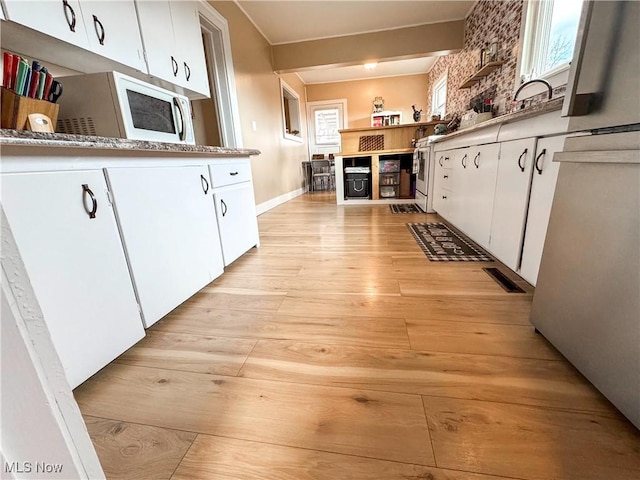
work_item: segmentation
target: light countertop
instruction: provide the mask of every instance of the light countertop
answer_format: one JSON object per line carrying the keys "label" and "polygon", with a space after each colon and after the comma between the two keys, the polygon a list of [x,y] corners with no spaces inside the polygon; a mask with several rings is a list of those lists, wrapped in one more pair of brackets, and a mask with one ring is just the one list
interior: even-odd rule
{"label": "light countertop", "polygon": [[46,133],[5,129],[0,129],[0,146],[23,146],[65,148],[75,148],[129,151],[191,154],[220,157],[249,156],[259,155],[261,151],[254,149],[217,147],[218,146],[193,145],[179,144],[163,142],[143,141],[109,137],[76,135],[57,133]]}
{"label": "light countertop", "polygon": [[558,97],[546,102],[536,104],[525,109],[519,110],[515,112],[498,116],[484,122],[455,131],[434,140],[434,143],[448,140],[457,136],[467,134],[488,127],[498,125],[503,125],[524,120],[548,113],[562,109],[564,97]]}

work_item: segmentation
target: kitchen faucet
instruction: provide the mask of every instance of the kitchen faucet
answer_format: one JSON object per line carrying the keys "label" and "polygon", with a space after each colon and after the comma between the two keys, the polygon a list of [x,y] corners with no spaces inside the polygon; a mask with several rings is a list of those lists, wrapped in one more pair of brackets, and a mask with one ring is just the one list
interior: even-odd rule
{"label": "kitchen faucet", "polygon": [[[513,102],[516,102],[519,94],[524,88],[531,84],[536,82],[544,84],[548,89],[548,100],[552,99],[552,88],[550,84],[546,80],[540,79],[533,79],[524,83],[519,87],[514,96]],[[524,108],[524,101],[523,99],[520,109]]]}

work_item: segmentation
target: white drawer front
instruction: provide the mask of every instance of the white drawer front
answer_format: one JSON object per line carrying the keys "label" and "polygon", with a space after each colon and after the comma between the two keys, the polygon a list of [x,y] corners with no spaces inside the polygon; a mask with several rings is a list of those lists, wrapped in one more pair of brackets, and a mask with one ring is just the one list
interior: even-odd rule
{"label": "white drawer front", "polygon": [[212,183],[212,187],[215,188],[253,180],[252,179],[250,161],[238,162],[221,164],[209,165],[210,172]]}

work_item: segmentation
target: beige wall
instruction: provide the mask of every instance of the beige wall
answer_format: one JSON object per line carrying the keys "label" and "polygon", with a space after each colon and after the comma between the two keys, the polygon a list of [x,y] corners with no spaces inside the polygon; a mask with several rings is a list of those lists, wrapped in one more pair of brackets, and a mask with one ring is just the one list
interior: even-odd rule
{"label": "beige wall", "polygon": [[[306,111],[304,103],[305,96],[304,85],[295,74],[288,74],[282,76],[289,86],[297,92],[301,99],[301,112],[305,142],[301,143],[284,139],[282,129],[282,116],[280,90],[280,77],[273,72],[269,44],[234,3],[225,1],[213,1],[209,4],[228,20],[240,115],[243,143],[246,148],[257,148],[263,153],[252,160],[253,175],[256,203],[259,204],[284,194],[297,190],[303,186],[302,161],[308,159],[308,150],[306,142]],[[252,122],[256,122],[256,132],[252,128]]]}
{"label": "beige wall", "polygon": [[348,128],[370,127],[370,116],[373,110],[372,102],[376,96],[382,96],[386,110],[396,110],[402,112],[402,124],[409,124],[413,122],[411,105],[415,105],[418,110],[423,110],[423,121],[427,120],[425,113],[427,101],[426,96],[428,89],[428,74],[413,75],[354,81],[307,85],[307,98],[308,102],[315,101],[332,100],[346,98],[348,111]]}

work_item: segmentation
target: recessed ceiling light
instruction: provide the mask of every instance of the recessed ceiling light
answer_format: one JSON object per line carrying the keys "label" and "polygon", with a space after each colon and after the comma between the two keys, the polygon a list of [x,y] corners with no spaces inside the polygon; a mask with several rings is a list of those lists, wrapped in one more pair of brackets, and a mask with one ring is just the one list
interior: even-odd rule
{"label": "recessed ceiling light", "polygon": [[376,68],[378,63],[376,62],[369,62],[371,63],[366,63],[364,64],[364,68],[370,70]]}

